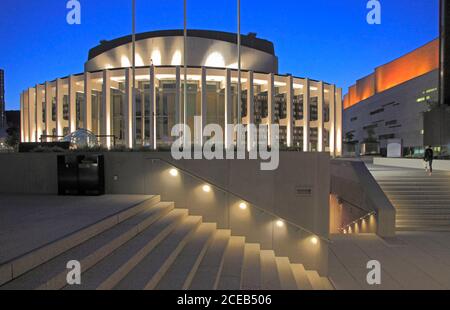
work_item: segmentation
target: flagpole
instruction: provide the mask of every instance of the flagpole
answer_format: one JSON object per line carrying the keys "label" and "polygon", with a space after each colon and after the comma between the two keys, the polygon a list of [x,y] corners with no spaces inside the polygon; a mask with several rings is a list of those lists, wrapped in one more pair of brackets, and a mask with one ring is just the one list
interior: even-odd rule
{"label": "flagpole", "polygon": [[[187,0],[184,0],[184,49],[183,47],[184,53],[184,89],[183,108],[183,115],[184,129],[186,129],[187,123]],[[186,136],[184,130],[183,135]],[[187,142],[186,140],[185,143]]]}
{"label": "flagpole", "polygon": [[237,124],[241,124],[241,100],[242,102],[241,93],[241,9],[240,0],[237,0],[237,39],[238,61],[238,87],[237,102],[238,106],[236,112]]}

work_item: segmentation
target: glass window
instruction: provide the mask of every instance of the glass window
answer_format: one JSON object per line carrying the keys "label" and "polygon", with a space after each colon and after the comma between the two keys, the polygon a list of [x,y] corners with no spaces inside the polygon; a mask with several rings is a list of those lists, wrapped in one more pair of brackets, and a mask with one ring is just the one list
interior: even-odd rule
{"label": "glass window", "polygon": [[165,147],[170,146],[174,139],[171,135],[171,130],[175,124],[177,122],[175,118],[176,114],[176,94],[176,80],[161,80],[158,87],[156,87],[156,127],[157,147]]}

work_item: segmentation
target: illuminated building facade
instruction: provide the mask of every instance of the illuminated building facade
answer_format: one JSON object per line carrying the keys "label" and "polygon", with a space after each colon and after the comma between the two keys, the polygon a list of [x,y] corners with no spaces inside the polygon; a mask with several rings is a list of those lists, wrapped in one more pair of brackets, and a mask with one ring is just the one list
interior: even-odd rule
{"label": "illuminated building facade", "polygon": [[421,154],[424,144],[424,126],[423,113],[439,103],[439,38],[421,47],[391,62],[376,68],[372,74],[357,81],[355,85],[349,87],[348,92],[344,97],[344,114],[343,119],[344,139],[356,143],[363,143],[370,135],[377,140],[383,153],[389,139],[401,139],[404,149],[404,155]]}
{"label": "illuminated building facade", "polygon": [[[109,148],[119,144],[130,148],[145,147],[155,149],[170,145],[176,138],[171,136],[171,129],[175,124],[186,123],[194,129],[194,116],[201,117],[202,129],[208,124],[220,124],[224,129],[225,124],[280,124],[280,144],[289,147],[296,147],[304,151],[322,151],[340,155],[342,136],[342,90],[334,85],[310,79],[278,74],[278,59],[275,54],[273,43],[256,37],[253,33],[242,36],[241,61],[241,93],[238,95],[237,34],[213,31],[193,30],[188,31],[186,66],[187,70],[185,79],[183,52],[183,30],[170,30],[138,34],[136,44],[135,100],[133,101],[133,81],[131,36],[105,41],[91,50],[83,73],[71,75],[31,87],[21,93],[21,138],[23,142],[53,141],[83,127],[99,136],[102,145]],[[238,96],[241,96],[241,106],[238,110]],[[186,80],[186,106],[184,98]],[[225,136],[225,142],[232,137]]]}

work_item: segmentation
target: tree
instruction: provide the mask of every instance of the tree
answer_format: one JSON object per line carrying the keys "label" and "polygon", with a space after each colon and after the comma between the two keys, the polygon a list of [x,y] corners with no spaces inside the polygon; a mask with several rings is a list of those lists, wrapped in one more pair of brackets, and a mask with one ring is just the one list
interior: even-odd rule
{"label": "tree", "polygon": [[365,144],[366,143],[378,143],[378,141],[375,135],[375,131],[373,127],[370,127],[366,129],[367,136],[368,137],[364,139]]}
{"label": "tree", "polygon": [[354,139],[354,133],[352,132],[347,132],[345,135],[345,140],[343,140],[347,143],[351,143],[355,141],[353,141]]}
{"label": "tree", "polygon": [[9,147],[14,148],[19,144],[20,140],[19,133],[19,129],[14,127],[11,127],[6,130],[6,131],[8,135],[5,141],[5,142]]}

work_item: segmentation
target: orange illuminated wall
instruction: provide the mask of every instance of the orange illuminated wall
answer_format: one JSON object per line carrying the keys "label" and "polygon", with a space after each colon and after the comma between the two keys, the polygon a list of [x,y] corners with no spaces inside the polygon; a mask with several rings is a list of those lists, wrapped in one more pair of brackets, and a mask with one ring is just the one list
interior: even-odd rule
{"label": "orange illuminated wall", "polygon": [[372,74],[368,76],[361,79],[357,81],[356,86],[358,100],[361,101],[366,99],[372,96],[376,93],[376,79],[375,74]]}
{"label": "orange illuminated wall", "polygon": [[344,109],[346,109],[350,107],[351,107],[349,99],[349,95],[347,94],[345,95],[344,96],[343,103]]}
{"label": "orange illuminated wall", "polygon": [[346,105],[344,101],[344,108],[348,108],[376,94],[384,91],[439,68],[439,38],[389,63],[375,69],[375,73],[357,81],[357,83],[349,88]]}

